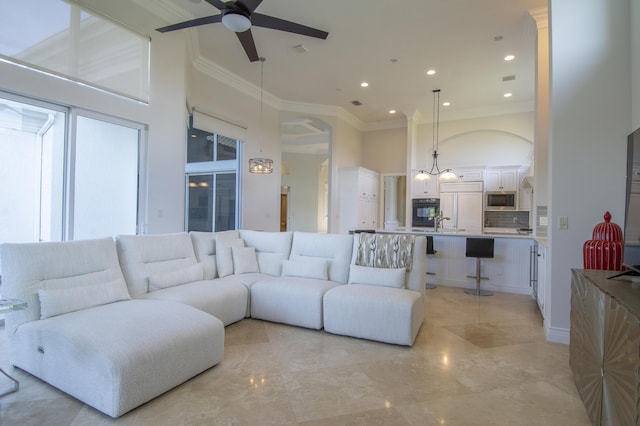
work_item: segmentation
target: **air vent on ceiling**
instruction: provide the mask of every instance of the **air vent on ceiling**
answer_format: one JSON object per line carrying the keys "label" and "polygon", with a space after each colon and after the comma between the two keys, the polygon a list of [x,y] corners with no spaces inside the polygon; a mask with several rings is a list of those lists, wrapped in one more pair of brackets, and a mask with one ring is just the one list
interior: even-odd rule
{"label": "air vent on ceiling", "polygon": [[359,101],[357,100],[352,101],[350,102],[355,106],[359,106],[363,104]]}
{"label": "air vent on ceiling", "polygon": [[508,76],[504,76],[502,79],[503,82],[515,80],[516,78],[516,76],[514,75],[510,75]]}
{"label": "air vent on ceiling", "polygon": [[297,45],[292,48],[297,52],[300,53],[307,53],[308,51],[304,45],[300,44]]}

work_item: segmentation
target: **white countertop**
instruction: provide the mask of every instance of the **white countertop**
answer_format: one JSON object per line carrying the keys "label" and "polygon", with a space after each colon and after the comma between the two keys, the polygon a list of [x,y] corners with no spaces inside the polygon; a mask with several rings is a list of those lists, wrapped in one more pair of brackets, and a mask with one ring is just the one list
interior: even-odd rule
{"label": "white countertop", "polygon": [[434,236],[484,237],[503,238],[526,239],[534,239],[535,237],[530,233],[527,234],[519,233],[517,229],[513,228],[485,228],[485,232],[481,234],[468,232],[460,230],[453,230],[445,228],[446,229],[436,232],[431,228],[392,228],[387,229],[377,229],[375,233],[398,234],[429,235]]}

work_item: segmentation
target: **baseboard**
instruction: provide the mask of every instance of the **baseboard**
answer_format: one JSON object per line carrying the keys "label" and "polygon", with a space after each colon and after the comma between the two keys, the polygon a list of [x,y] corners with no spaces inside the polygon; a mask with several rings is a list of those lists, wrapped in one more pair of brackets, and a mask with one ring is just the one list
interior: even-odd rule
{"label": "baseboard", "polygon": [[569,329],[553,327],[549,327],[545,320],[545,332],[547,341],[555,343],[566,344],[568,345],[570,342],[570,331]]}

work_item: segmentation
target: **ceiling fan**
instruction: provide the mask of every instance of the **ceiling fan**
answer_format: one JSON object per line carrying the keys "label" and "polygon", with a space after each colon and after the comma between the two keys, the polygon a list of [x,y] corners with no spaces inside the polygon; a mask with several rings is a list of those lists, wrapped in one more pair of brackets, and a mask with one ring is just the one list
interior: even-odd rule
{"label": "ceiling fan", "polygon": [[214,23],[222,22],[225,27],[235,32],[251,62],[258,61],[259,59],[251,31],[251,26],[263,27],[323,39],[327,39],[328,33],[311,27],[278,18],[253,12],[261,4],[262,0],[231,0],[227,2],[220,0],[204,0],[208,3],[220,10],[221,14],[191,20],[156,29],[162,33]]}

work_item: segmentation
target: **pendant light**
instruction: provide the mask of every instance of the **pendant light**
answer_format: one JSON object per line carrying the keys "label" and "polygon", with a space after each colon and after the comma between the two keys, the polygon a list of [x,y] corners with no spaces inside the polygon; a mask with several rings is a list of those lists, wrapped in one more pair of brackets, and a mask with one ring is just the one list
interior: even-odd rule
{"label": "pendant light", "polygon": [[[266,158],[253,158],[249,160],[249,172],[256,174],[271,174],[273,171],[273,160]],[[263,67],[265,59],[264,57],[260,57],[261,67],[260,94],[260,129],[263,133]],[[260,148],[260,154],[262,154],[262,145]]]}
{"label": "pendant light", "polygon": [[439,176],[439,180],[453,180],[458,178],[453,172],[452,169],[448,169],[440,170],[437,162],[438,156],[439,123],[440,89],[433,89],[433,118],[432,127],[433,131],[432,140],[433,151],[432,158],[432,167],[428,170],[422,169],[418,171],[414,179],[422,181],[431,179],[431,176]]}

